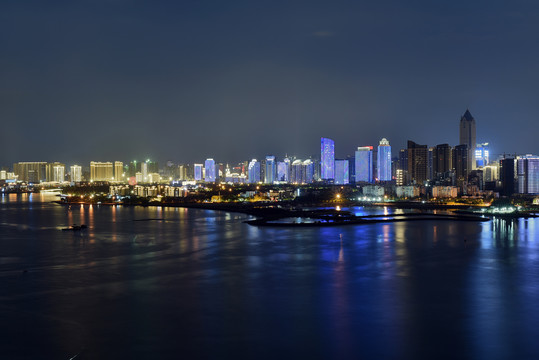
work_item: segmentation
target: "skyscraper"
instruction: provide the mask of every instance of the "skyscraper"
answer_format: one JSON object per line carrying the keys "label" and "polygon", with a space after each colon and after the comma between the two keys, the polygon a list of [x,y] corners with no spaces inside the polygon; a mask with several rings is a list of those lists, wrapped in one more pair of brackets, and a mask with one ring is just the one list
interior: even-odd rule
{"label": "skyscraper", "polygon": [[476,145],[475,156],[476,167],[483,167],[488,165],[490,157],[489,156],[489,143],[482,143]]}
{"label": "skyscraper", "polygon": [[447,144],[439,144],[434,147],[433,154],[433,174],[435,178],[445,178],[449,176],[449,173],[452,169],[452,147]]}
{"label": "skyscraper", "polygon": [[468,157],[470,153],[469,152],[466,144],[460,144],[462,145],[455,146],[453,150],[453,158],[452,156],[453,168],[454,168],[456,181],[458,186],[461,186],[468,181],[468,175],[471,171],[468,166],[470,163]]}
{"label": "skyscraper", "polygon": [[215,182],[216,180],[216,165],[214,159],[210,158],[209,158],[205,160],[205,182]]}
{"label": "skyscraper", "polygon": [[522,194],[539,194],[539,156],[526,155],[517,159],[518,192]]}
{"label": "skyscraper", "polygon": [[97,162],[91,161],[90,166],[90,177],[91,181],[111,181],[113,178],[113,166],[112,162]]}
{"label": "skyscraper", "polygon": [[80,182],[82,179],[82,167],[78,165],[72,165],[70,169],[71,169],[71,182]]}
{"label": "skyscraper", "polygon": [[277,181],[282,182],[289,182],[290,176],[290,163],[289,159],[285,159],[285,161],[281,162],[277,162]]}
{"label": "skyscraper", "polygon": [[348,160],[335,160],[335,184],[342,185],[348,184],[349,182],[349,164]]}
{"label": "skyscraper", "polygon": [[273,184],[276,178],[276,167],[275,156],[266,156],[265,168],[265,183],[268,184]]}
{"label": "skyscraper", "polygon": [[248,168],[248,182],[251,183],[256,183],[260,182],[260,163],[256,159],[252,159],[249,163]]}
{"label": "skyscraper", "polygon": [[203,164],[194,164],[194,180],[197,181],[202,181],[202,174]]}
{"label": "skyscraper", "polygon": [[373,146],[365,146],[363,147],[358,147],[355,153],[355,182],[366,182],[373,183]]}
{"label": "skyscraper", "polygon": [[123,172],[124,174],[123,167],[123,163],[120,161],[115,161],[114,164],[114,178],[116,181],[120,181],[123,180]]}
{"label": "skyscraper", "polygon": [[335,162],[334,141],[328,138],[321,138],[321,180],[334,180],[335,176]]}
{"label": "skyscraper", "polygon": [[515,190],[515,179],[514,158],[505,158],[500,161],[500,176],[502,184],[501,195],[506,196],[510,196],[514,194]]}
{"label": "skyscraper", "polygon": [[461,117],[459,131],[459,145],[467,145],[469,154],[468,155],[468,164],[467,168],[470,170],[474,170],[476,168],[475,159],[476,137],[476,124],[475,120],[471,114],[468,109],[467,109],[463,116]]}
{"label": "skyscraper", "polygon": [[380,142],[378,147],[377,168],[377,176],[379,181],[391,181],[392,177],[391,170],[391,146],[389,145],[389,141],[384,137]]}
{"label": "skyscraper", "polygon": [[426,145],[419,145],[412,141],[408,140],[407,148],[408,154],[407,158],[408,162],[408,174],[411,180],[417,183],[422,185],[427,179],[428,146]]}

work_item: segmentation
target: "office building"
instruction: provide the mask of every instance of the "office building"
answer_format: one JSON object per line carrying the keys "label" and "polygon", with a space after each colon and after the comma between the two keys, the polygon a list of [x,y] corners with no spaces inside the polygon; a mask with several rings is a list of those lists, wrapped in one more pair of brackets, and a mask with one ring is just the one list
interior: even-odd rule
{"label": "office building", "polygon": [[392,176],[391,169],[392,171],[391,162],[391,147],[388,140],[384,137],[380,142],[378,147],[377,168],[377,176],[379,181],[392,181]]}
{"label": "office building", "polygon": [[412,141],[408,140],[407,146],[408,174],[411,181],[415,181],[416,184],[422,185],[427,179],[428,146],[426,145],[420,145]]}
{"label": "office building", "polygon": [[335,179],[334,183],[338,185],[344,185],[349,183],[349,164],[348,160],[335,160]]}
{"label": "office building", "polygon": [[489,143],[482,143],[476,145],[475,153],[475,157],[476,167],[483,167],[488,165],[489,163]]}
{"label": "office building", "polygon": [[523,194],[531,194],[535,195],[539,194],[539,156],[527,155],[526,156],[517,158],[517,171],[518,189],[518,193]]}
{"label": "office building", "polygon": [[144,162],[142,163],[141,164],[141,170],[143,181],[143,182],[147,182],[148,180],[148,175],[149,171],[148,170],[148,162]]}
{"label": "office building", "polygon": [[216,180],[216,165],[214,159],[210,158],[209,158],[205,160],[205,176],[204,178],[205,182],[215,182]]}
{"label": "office building", "polygon": [[468,109],[467,109],[463,116],[462,116],[460,120],[459,133],[459,145],[467,145],[468,151],[468,160],[467,169],[472,170],[476,168],[475,156],[476,140],[476,124],[475,120],[471,114]]}
{"label": "office building", "polygon": [[260,175],[260,163],[256,159],[252,159],[249,163],[248,168],[248,182],[251,183],[259,183],[261,179]]}
{"label": "office building", "polygon": [[506,158],[501,160],[500,161],[500,176],[502,184],[501,193],[502,196],[510,196],[514,194],[515,190],[515,173],[514,158]]}
{"label": "office building", "polygon": [[453,154],[452,158],[453,168],[455,175],[456,185],[461,186],[466,183],[467,183],[468,179],[468,175],[471,170],[467,167],[470,163],[468,160],[469,153],[468,148],[466,144],[462,144],[454,147],[452,152]]}
{"label": "office building", "polygon": [[434,147],[433,152],[433,174],[434,178],[445,178],[452,169],[452,147],[447,144],[439,144]]}
{"label": "office building", "polygon": [[202,181],[203,171],[203,164],[194,164],[194,180],[197,181]]}
{"label": "office building", "polygon": [[308,159],[302,162],[302,174],[303,182],[306,183],[311,183],[314,181],[315,171],[314,166],[314,162],[310,159]]}
{"label": "office building", "polygon": [[267,184],[273,184],[276,178],[276,167],[275,156],[266,156],[265,167],[265,178],[264,182]]}
{"label": "office building", "polygon": [[335,176],[335,160],[334,141],[328,138],[321,138],[321,176],[320,174],[322,180],[334,180]]}
{"label": "office building", "polygon": [[355,179],[356,183],[361,182],[366,182],[373,183],[373,146],[364,146],[362,147],[358,147],[355,153]]}
{"label": "office building", "polygon": [[61,164],[58,164],[53,166],[53,177],[52,181],[61,183],[65,181],[65,165]]}
{"label": "office building", "polygon": [[285,159],[285,160],[281,162],[277,162],[277,181],[284,183],[288,183],[290,180],[290,161],[289,159]]}

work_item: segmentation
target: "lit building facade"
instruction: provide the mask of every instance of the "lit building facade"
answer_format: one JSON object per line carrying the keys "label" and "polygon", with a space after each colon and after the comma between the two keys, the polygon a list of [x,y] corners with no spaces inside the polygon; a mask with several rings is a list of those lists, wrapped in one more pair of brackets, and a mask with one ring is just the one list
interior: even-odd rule
{"label": "lit building facade", "polygon": [[20,181],[31,183],[37,183],[47,181],[46,168],[47,162],[19,162],[14,164],[13,165],[13,171]]}
{"label": "lit building facade", "polygon": [[335,176],[335,160],[334,141],[328,138],[321,138],[321,180],[334,180]]}
{"label": "lit building facade", "polygon": [[81,182],[82,180],[82,167],[78,165],[74,165],[70,167],[71,177],[71,182]]}
{"label": "lit building facade", "polygon": [[113,166],[112,162],[96,162],[92,161],[90,164],[90,181],[109,181],[113,180]]}
{"label": "lit building facade", "polygon": [[265,181],[263,181],[267,184],[273,184],[276,178],[276,167],[275,156],[266,156],[265,169]]}
{"label": "lit building facade", "polygon": [[65,181],[65,167],[62,163],[62,165],[55,165],[53,168],[53,177],[52,181],[54,182],[58,182],[60,183]]}
{"label": "lit building facade", "polygon": [[380,142],[378,147],[377,168],[377,176],[379,181],[392,181],[391,153],[391,147],[388,140],[384,137]]}
{"label": "lit building facade", "polygon": [[412,141],[408,140],[407,147],[408,155],[407,153],[408,167],[408,175],[410,180],[414,181],[418,184],[422,185],[427,179],[428,150],[427,145],[420,145]]}
{"label": "lit building facade", "polygon": [[338,185],[344,185],[349,183],[349,161],[347,160],[335,160],[335,181],[334,183]]}
{"label": "lit building facade", "polygon": [[527,155],[526,156],[517,158],[517,171],[518,189],[518,193],[523,194],[531,194],[535,195],[539,194],[539,156]]}
{"label": "lit building facade", "polygon": [[373,146],[365,146],[363,147],[358,147],[355,153],[355,182],[366,182],[373,183]]}
{"label": "lit building facade", "polygon": [[489,164],[489,143],[483,143],[481,144],[477,144],[476,146],[475,153],[475,157],[476,167],[483,167]]}
{"label": "lit building facade", "polygon": [[285,183],[288,183],[290,180],[290,161],[289,159],[285,159],[285,161],[281,162],[277,162],[277,181]]}
{"label": "lit building facade", "polygon": [[194,180],[197,181],[202,181],[203,170],[203,164],[194,164]]}
{"label": "lit building facade", "polygon": [[260,182],[260,163],[256,159],[252,159],[249,163],[248,168],[248,182],[251,183],[256,183]]}
{"label": "lit building facade", "polygon": [[114,178],[116,181],[120,181],[123,180],[124,169],[123,168],[123,162],[119,161],[115,161],[114,164]]}
{"label": "lit building facade", "polygon": [[215,182],[216,180],[216,168],[214,159],[210,158],[207,158],[205,162],[205,179],[204,177],[205,182]]}

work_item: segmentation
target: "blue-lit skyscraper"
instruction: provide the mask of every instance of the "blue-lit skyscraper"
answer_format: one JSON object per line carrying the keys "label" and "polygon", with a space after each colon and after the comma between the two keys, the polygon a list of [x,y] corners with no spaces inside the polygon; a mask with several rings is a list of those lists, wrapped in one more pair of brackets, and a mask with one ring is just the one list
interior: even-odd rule
{"label": "blue-lit skyscraper", "polygon": [[268,184],[273,184],[276,178],[276,167],[275,156],[266,156],[265,173],[265,183]]}
{"label": "blue-lit skyscraper", "polygon": [[335,160],[335,182],[333,183],[340,185],[344,185],[349,183],[349,164],[348,160]]}
{"label": "blue-lit skyscraper", "polygon": [[389,145],[389,141],[384,137],[380,142],[378,147],[377,168],[377,177],[379,181],[391,181],[392,177],[391,168],[391,146]]}
{"label": "blue-lit skyscraper", "polygon": [[517,170],[518,188],[518,192],[522,194],[531,194],[535,195],[539,194],[539,156],[527,155],[517,159]]}
{"label": "blue-lit skyscraper", "polygon": [[215,161],[210,158],[205,161],[205,182],[215,182],[216,178],[216,170]]}
{"label": "blue-lit skyscraper", "polygon": [[364,147],[359,147],[355,153],[355,178],[356,182],[366,182],[373,183],[373,155],[372,146],[366,146]]}
{"label": "blue-lit skyscraper", "polygon": [[260,163],[256,159],[252,159],[249,163],[248,168],[248,182],[251,183],[256,183],[260,182]]}
{"label": "blue-lit skyscraper", "polygon": [[203,166],[203,164],[194,164],[194,180],[197,181],[202,181],[202,176],[203,170],[202,172]]}
{"label": "blue-lit skyscraper", "polygon": [[314,164],[312,160],[308,159],[302,163],[302,172],[303,182],[308,183],[312,183],[314,180]]}
{"label": "blue-lit skyscraper", "polygon": [[489,164],[489,143],[481,143],[483,144],[478,144],[476,145],[475,154],[476,165],[477,167],[481,167],[485,166]]}
{"label": "blue-lit skyscraper", "polygon": [[277,162],[277,181],[282,182],[288,183],[290,180],[290,160],[286,158],[283,162]]}
{"label": "blue-lit skyscraper", "polygon": [[335,176],[335,164],[334,141],[328,138],[321,138],[321,180],[334,180]]}

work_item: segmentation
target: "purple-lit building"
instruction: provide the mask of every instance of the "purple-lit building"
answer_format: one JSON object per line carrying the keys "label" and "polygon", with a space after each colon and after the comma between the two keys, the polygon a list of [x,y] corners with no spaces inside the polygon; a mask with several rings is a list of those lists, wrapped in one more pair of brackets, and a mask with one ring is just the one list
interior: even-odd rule
{"label": "purple-lit building", "polygon": [[373,146],[365,146],[363,147],[359,147],[355,153],[355,182],[366,182],[373,183]]}
{"label": "purple-lit building", "polygon": [[321,138],[321,162],[320,167],[321,165],[321,180],[335,180],[335,162],[334,141],[328,138]]}
{"label": "purple-lit building", "polygon": [[203,169],[203,164],[194,164],[194,180],[197,181],[202,181]]}
{"label": "purple-lit building", "polygon": [[216,180],[216,169],[215,162],[214,160],[210,158],[205,161],[205,182],[215,182]]}
{"label": "purple-lit building", "polygon": [[378,148],[377,165],[377,176],[379,181],[391,181],[392,177],[391,168],[391,147],[388,140],[384,138],[380,141]]}
{"label": "purple-lit building", "polygon": [[335,160],[335,182],[333,183],[340,185],[344,185],[349,183],[349,164],[348,160]]}

